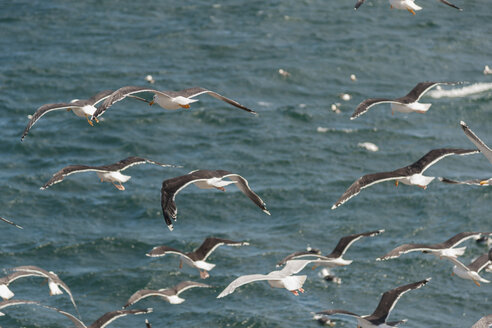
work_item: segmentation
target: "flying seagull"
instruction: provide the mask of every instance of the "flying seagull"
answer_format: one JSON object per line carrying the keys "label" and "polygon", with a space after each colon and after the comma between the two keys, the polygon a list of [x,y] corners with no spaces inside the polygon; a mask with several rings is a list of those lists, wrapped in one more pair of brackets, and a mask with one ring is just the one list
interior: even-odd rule
{"label": "flying seagull", "polygon": [[404,254],[411,252],[419,251],[432,254],[440,258],[446,257],[455,258],[464,254],[466,247],[454,248],[468,239],[477,239],[486,236],[491,235],[492,233],[482,232],[461,232],[443,242],[435,244],[404,244],[395,248],[385,255],[376,259],[379,261],[396,258]]}
{"label": "flying seagull", "polygon": [[385,322],[387,318],[401,296],[411,290],[417,289],[427,284],[432,279],[428,277],[428,279],[402,286],[396,288],[388,291],[383,294],[375,311],[370,315],[361,316],[348,311],[335,309],[319,312],[316,314],[325,315],[333,315],[338,314],[351,316],[357,318],[358,322],[358,327],[362,327],[366,328],[373,327],[387,328],[392,327],[396,327],[397,325],[406,321]]}
{"label": "flying seagull", "polygon": [[[96,110],[96,105],[110,96],[113,92],[113,90],[106,90],[100,92],[87,100],[83,100],[75,99],[68,103],[56,103],[46,104],[38,108],[34,114],[31,117],[21,137],[21,142],[25,137],[29,131],[36,122],[45,114],[52,111],[64,109],[68,111],[72,111],[76,116],[81,117],[85,117],[90,125],[93,126],[93,124],[90,119]],[[142,98],[138,97],[133,97],[142,101],[149,102]]]}
{"label": "flying seagull", "polygon": [[198,269],[200,273],[200,278],[205,279],[209,277],[208,271],[212,270],[216,265],[205,261],[211,253],[218,247],[223,245],[234,246],[244,246],[250,244],[246,242],[240,242],[212,237],[210,237],[205,239],[199,248],[192,252],[185,253],[173,248],[166,246],[159,246],[155,247],[146,255],[150,257],[161,257],[167,254],[176,254],[181,257],[180,264],[180,268],[182,267],[182,259],[190,266]]}
{"label": "flying seagull", "polygon": [[442,177],[438,177],[440,181],[449,184],[460,184],[471,185],[484,186],[488,186],[492,185],[492,178],[486,179],[475,179],[460,181],[458,181]]}
{"label": "flying seagull", "polygon": [[[73,305],[78,314],[78,309],[77,307],[70,289],[58,276],[57,274],[51,271],[47,271],[43,269],[36,266],[20,266],[11,269],[12,271],[22,273],[23,273],[26,277],[28,273],[30,276],[34,276],[46,278],[48,281],[48,285],[50,292],[50,296],[55,295],[60,295],[63,293],[60,287],[68,294]],[[21,277],[19,275],[16,279]]]}
{"label": "flying seagull", "polygon": [[492,327],[492,314],[488,315],[483,317],[472,326],[471,328],[487,328]]}
{"label": "flying seagull", "polygon": [[387,103],[391,103],[392,113],[395,111],[405,113],[415,112],[420,113],[425,113],[430,108],[432,104],[419,103],[419,101],[424,94],[435,86],[442,84],[452,85],[460,82],[419,82],[406,96],[394,99],[384,98],[370,98],[365,100],[359,104],[350,119],[352,120],[360,116],[368,111],[372,107],[379,104]]}
{"label": "flying seagull", "polygon": [[30,277],[34,275],[30,272],[24,272],[20,271],[18,272],[14,272],[4,277],[0,277],[0,297],[4,300],[8,300],[14,296],[15,295],[8,287],[11,283],[18,279],[25,277]]}
{"label": "flying seagull", "polygon": [[179,304],[184,303],[185,299],[179,297],[179,294],[189,289],[197,287],[210,288],[211,286],[206,284],[190,281],[184,281],[175,286],[171,288],[165,289],[153,290],[143,289],[136,292],[129,298],[127,302],[122,308],[126,308],[145,298],[152,296],[158,296],[167,301],[171,304]]}
{"label": "flying seagull", "polygon": [[130,86],[125,86],[115,91],[103,102],[93,114],[91,118],[96,119],[101,115],[111,106],[115,103],[129,96],[140,93],[154,93],[153,99],[149,104],[151,105],[156,103],[165,109],[174,110],[181,108],[190,108],[191,103],[198,101],[198,99],[193,99],[196,97],[203,94],[208,94],[213,97],[228,103],[234,106],[244,110],[252,114],[256,114],[256,112],[246,107],[231,99],[225,97],[215,92],[199,87],[195,87],[178,91],[159,91],[148,87]]}
{"label": "flying seagull", "polygon": [[0,220],[12,225],[20,229],[23,229],[23,227],[19,225],[18,225],[11,221],[2,217],[0,217]]}
{"label": "flying seagull", "polygon": [[281,266],[289,261],[303,257],[309,256],[324,260],[325,261],[319,264],[331,268],[338,266],[343,266],[351,264],[353,260],[346,260],[342,258],[345,253],[350,246],[355,242],[360,239],[364,237],[372,237],[381,234],[386,230],[382,229],[368,232],[353,234],[342,237],[338,242],[336,246],[331,253],[325,256],[318,254],[314,254],[309,252],[298,252],[291,254],[278,263],[277,266]]}
{"label": "flying seagull", "polygon": [[489,283],[491,282],[479,276],[479,272],[484,269],[488,267],[492,264],[492,262],[489,257],[489,253],[485,253],[479,257],[474,261],[467,266],[465,265],[455,258],[451,257],[443,257],[454,263],[455,265],[453,268],[453,275],[455,274],[459,277],[465,279],[471,280],[478,286],[480,286],[480,282]]}
{"label": "flying seagull", "polygon": [[[0,302],[0,310],[10,306],[20,305],[29,304],[34,304],[39,305],[40,303],[35,301],[19,300],[6,300],[8,301],[4,301]],[[0,316],[4,316],[5,314],[1,312],[0,311]]]}
{"label": "flying seagull", "polygon": [[271,287],[278,288],[285,288],[298,297],[300,291],[303,294],[304,290],[302,287],[307,277],[306,275],[297,276],[293,275],[299,272],[310,263],[314,263],[318,264],[324,260],[315,259],[317,260],[292,260],[286,263],[285,267],[281,270],[271,272],[267,274],[255,274],[242,276],[232,281],[216,298],[221,298],[234,292],[239,287],[246,284],[258,281],[267,281]]}
{"label": "flying seagull", "polygon": [[427,185],[435,178],[422,175],[429,167],[446,157],[452,155],[467,155],[477,153],[478,150],[446,148],[442,149],[435,149],[430,151],[417,161],[414,163],[399,169],[393,171],[364,175],[352,184],[332,207],[333,210],[343,204],[353,197],[360,193],[362,189],[384,181],[396,180],[396,185],[400,182],[409,185],[416,185],[426,190]]}
{"label": "flying seagull", "polygon": [[109,324],[117,319],[131,314],[132,315],[145,314],[153,312],[153,308],[142,309],[120,310],[109,312],[106,313],[89,326],[87,326],[81,321],[77,318],[71,314],[56,308],[45,306],[45,307],[56,311],[59,313],[64,315],[72,321],[76,328],[103,328],[109,325]]}
{"label": "flying seagull", "polygon": [[[392,8],[396,9],[407,10],[414,15],[415,15],[415,11],[419,11],[423,8],[415,4],[415,0],[389,0],[391,10]],[[459,10],[462,11],[462,9],[451,3],[445,0],[438,0],[442,3]],[[366,0],[358,0],[353,10],[357,10],[365,1]]]}
{"label": "flying seagull", "polygon": [[[172,218],[175,222],[177,218],[177,209],[175,201],[176,195],[185,187],[192,183],[201,189],[208,189],[215,188],[222,191],[226,191],[224,187],[230,184],[234,184],[264,212],[269,215],[271,214],[267,209],[265,204],[261,198],[255,193],[250,188],[247,180],[241,176],[224,170],[218,170],[214,171],[210,170],[195,170],[185,175],[166,180],[163,181],[161,191],[161,204],[165,221],[168,227],[172,231],[173,229]],[[223,180],[227,178],[231,180]]]}
{"label": "flying seagull", "polygon": [[101,182],[106,181],[110,182],[120,191],[126,190],[122,184],[128,181],[132,177],[121,174],[121,172],[135,165],[145,164],[146,163],[158,165],[164,167],[176,167],[173,165],[165,164],[139,157],[129,157],[116,163],[107,165],[100,166],[72,165],[68,166],[55,173],[51,179],[39,189],[43,190],[53,185],[62,181],[65,177],[75,173],[79,173],[91,171],[95,171]]}

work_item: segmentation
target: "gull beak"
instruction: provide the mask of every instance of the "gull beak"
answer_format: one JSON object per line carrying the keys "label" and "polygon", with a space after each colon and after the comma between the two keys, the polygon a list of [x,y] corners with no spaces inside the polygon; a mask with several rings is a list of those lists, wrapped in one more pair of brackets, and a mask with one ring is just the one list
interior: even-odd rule
{"label": "gull beak", "polygon": [[156,102],[153,100],[149,102],[149,106],[151,106]]}

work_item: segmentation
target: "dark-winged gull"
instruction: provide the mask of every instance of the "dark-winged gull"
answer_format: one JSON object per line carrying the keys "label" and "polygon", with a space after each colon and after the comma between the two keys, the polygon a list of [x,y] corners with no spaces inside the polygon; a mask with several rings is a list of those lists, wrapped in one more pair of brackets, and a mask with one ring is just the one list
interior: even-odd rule
{"label": "dark-winged gull", "polygon": [[425,253],[430,253],[440,258],[445,257],[451,257],[455,258],[464,254],[466,247],[454,248],[468,239],[474,239],[489,235],[492,233],[484,232],[461,232],[443,242],[434,244],[404,244],[397,247],[381,257],[377,258],[377,260],[385,260],[399,257],[400,255],[412,252],[419,251]]}
{"label": "dark-winged gull", "polygon": [[429,167],[446,157],[452,155],[467,155],[476,153],[479,151],[475,149],[463,149],[445,148],[443,149],[435,149],[430,151],[417,161],[412,164],[396,170],[365,175],[354,182],[344,193],[332,207],[333,210],[343,204],[353,197],[360,193],[362,189],[366,188],[375,184],[386,181],[396,180],[396,185],[400,182],[409,185],[416,185],[426,190],[427,185],[435,178],[422,175]]}
{"label": "dark-winged gull", "polygon": [[[4,301],[0,302],[0,310],[1,310],[7,307],[12,306],[28,304],[33,304],[40,305],[40,303],[35,301],[21,300],[6,300],[8,301]],[[5,314],[1,312],[0,311],[0,316],[4,316]]]}
{"label": "dark-winged gull", "polygon": [[488,186],[492,185],[492,178],[486,179],[475,179],[460,181],[449,179],[444,177],[440,177],[438,178],[441,182],[449,184],[460,184],[471,185],[484,186]]}
{"label": "dark-winged gull", "polygon": [[[419,11],[423,8],[415,4],[415,0],[389,0],[390,6],[391,9],[395,8],[393,9],[407,10],[414,15],[415,15],[415,11]],[[442,3],[459,10],[462,11],[462,9],[451,3],[446,0],[438,0]],[[364,0],[358,0],[354,8],[356,10],[366,1]]]}
{"label": "dark-winged gull", "polygon": [[16,227],[20,229],[23,229],[23,227],[19,225],[18,225],[11,221],[2,217],[0,217],[0,220],[5,222]]}
{"label": "dark-winged gull", "polygon": [[488,315],[483,317],[474,324],[471,328],[487,328],[492,327],[492,314]]}
{"label": "dark-winged gull", "polygon": [[486,283],[490,283],[490,281],[483,278],[479,275],[480,271],[490,266],[492,263],[491,259],[489,257],[489,252],[480,256],[475,260],[467,266],[465,265],[455,258],[451,257],[443,257],[449,260],[455,264],[453,268],[453,275],[455,274],[459,277],[463,279],[471,280],[478,286],[480,286],[480,282]]}
{"label": "dark-winged gull", "polygon": [[109,312],[106,313],[89,326],[87,326],[80,320],[71,314],[56,308],[45,306],[45,307],[56,311],[59,313],[64,315],[72,321],[76,328],[103,328],[109,325],[109,324],[117,319],[131,314],[132,315],[145,314],[153,312],[153,308],[142,309],[120,310]]}
{"label": "dark-winged gull", "polygon": [[215,92],[199,87],[195,87],[178,91],[159,91],[148,87],[130,86],[126,86],[117,90],[108,97],[98,108],[94,113],[92,117],[95,119],[101,115],[111,106],[115,103],[122,100],[127,97],[139,93],[154,93],[153,100],[148,104],[158,103],[163,109],[174,110],[181,108],[190,108],[190,104],[199,100],[193,98],[203,94],[209,94],[209,95],[253,114],[257,112],[246,107],[231,99],[225,97]]}
{"label": "dark-winged gull", "polygon": [[311,263],[320,264],[324,260],[317,259],[315,260],[294,260],[288,261],[283,269],[277,271],[273,271],[267,274],[256,274],[241,276],[230,283],[217,297],[218,298],[224,297],[234,292],[239,287],[246,284],[258,281],[267,281],[270,286],[274,288],[285,288],[297,296],[299,292],[303,293],[304,291],[302,287],[307,277],[306,275],[295,276],[294,274],[298,273],[307,265]]}
{"label": "dark-winged gull", "polygon": [[65,177],[75,173],[80,173],[84,172],[95,171],[101,182],[106,181],[110,182],[119,190],[126,190],[122,184],[128,181],[132,177],[121,174],[121,172],[133,166],[148,163],[158,165],[164,167],[176,167],[173,165],[165,164],[139,157],[128,157],[116,163],[107,165],[99,166],[75,165],[71,165],[63,168],[54,174],[52,178],[44,185],[39,189],[43,190],[55,184],[61,182]]}
{"label": "dark-winged gull", "polygon": [[368,111],[372,107],[379,104],[387,103],[391,103],[392,113],[395,111],[405,113],[415,112],[420,113],[425,113],[430,108],[432,104],[419,103],[419,101],[425,93],[434,87],[440,84],[455,84],[458,82],[419,82],[406,96],[394,99],[384,98],[370,98],[363,101],[359,104],[350,119],[352,120],[360,116]]}
{"label": "dark-winged gull", "polygon": [[0,297],[5,300],[7,300],[11,298],[15,295],[8,287],[11,283],[18,279],[25,277],[30,277],[34,275],[30,272],[26,272],[18,271],[20,272],[15,272],[11,273],[4,277],[0,277]]}
{"label": "dark-winged gull", "polygon": [[[223,245],[234,246],[244,246],[250,244],[246,242],[240,242],[212,237],[210,237],[205,239],[201,246],[194,251],[186,253],[167,246],[159,246],[155,247],[146,255],[150,257],[161,257],[167,254],[177,254],[190,266],[198,269],[200,273],[200,277],[204,279],[209,277],[208,271],[212,270],[216,265],[205,261],[211,253],[218,247]],[[180,259],[180,268],[182,267],[182,263]]]}
{"label": "dark-winged gull", "polygon": [[358,327],[368,328],[373,327],[387,328],[396,326],[405,321],[386,322],[386,320],[390,314],[400,297],[407,292],[411,290],[417,289],[427,284],[432,279],[428,277],[428,279],[402,286],[396,288],[388,291],[383,294],[376,309],[372,314],[361,316],[351,312],[337,309],[319,312],[316,314],[325,315],[333,315],[338,314],[351,316],[357,318],[358,322]]}
{"label": "dark-winged gull", "polygon": [[43,269],[36,266],[20,266],[11,269],[12,271],[27,274],[29,273],[32,276],[42,277],[48,279],[48,286],[50,291],[50,295],[60,295],[63,293],[60,287],[68,294],[73,305],[78,314],[78,309],[77,307],[70,289],[58,276],[57,274],[51,271],[47,271]]}
{"label": "dark-winged gull", "polygon": [[122,308],[126,308],[145,298],[152,296],[157,296],[167,301],[171,304],[179,304],[184,303],[185,299],[179,297],[179,294],[189,289],[198,287],[205,288],[210,288],[211,286],[206,284],[190,281],[184,281],[175,286],[171,288],[155,290],[143,289],[136,292],[129,298],[127,302]]}
{"label": "dark-winged gull", "polygon": [[[171,219],[176,221],[177,217],[177,207],[175,201],[176,195],[185,187],[192,183],[201,189],[210,189],[215,188],[222,191],[226,191],[224,187],[230,184],[234,184],[266,214],[270,215],[263,200],[250,188],[247,180],[241,176],[224,170],[195,170],[185,175],[169,179],[163,181],[161,191],[161,204],[164,218],[168,227],[172,232],[173,226]],[[223,180],[227,178],[231,180]]]}

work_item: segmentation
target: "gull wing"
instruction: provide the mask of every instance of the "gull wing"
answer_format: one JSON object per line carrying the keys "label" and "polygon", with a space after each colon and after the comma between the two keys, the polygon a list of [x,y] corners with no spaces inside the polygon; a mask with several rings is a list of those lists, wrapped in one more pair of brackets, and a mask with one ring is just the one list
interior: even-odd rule
{"label": "gull wing", "polygon": [[485,316],[483,317],[472,326],[471,328],[488,328],[492,326],[492,313],[491,315]]}
{"label": "gull wing", "polygon": [[236,181],[236,186],[249,198],[264,212],[269,215],[271,215],[269,211],[267,210],[266,205],[262,199],[255,193],[252,190],[249,186],[248,181],[240,175],[231,173],[225,171],[223,171],[228,173],[223,176],[223,178],[228,178],[233,181]]}
{"label": "gull wing", "polygon": [[202,283],[191,281],[184,281],[173,287],[173,291],[174,291],[176,295],[178,295],[183,292],[189,289],[194,288],[200,287],[201,288],[211,288],[212,286]]}
{"label": "gull wing", "polygon": [[476,145],[476,146],[489,161],[491,164],[492,162],[492,151],[481,139],[477,137],[473,131],[467,126],[465,122],[461,121],[460,123],[463,130],[465,134],[470,140],[470,141]]}
{"label": "gull wing", "polygon": [[23,227],[19,225],[18,225],[11,221],[2,217],[0,217],[0,221],[1,220],[16,227],[20,229],[23,229]]}
{"label": "gull wing", "polygon": [[64,178],[70,175],[77,173],[88,172],[92,171],[101,172],[107,172],[107,170],[103,170],[96,166],[78,165],[70,165],[63,168],[54,174],[53,175],[51,179],[43,185],[40,189],[42,190],[46,189],[55,184],[59,183],[64,180]]}
{"label": "gull wing", "polygon": [[283,278],[279,277],[273,277],[268,275],[258,274],[254,274],[252,275],[248,275],[242,276],[236,279],[229,284],[217,297],[217,298],[221,298],[226,296],[234,292],[236,288],[240,287],[241,286],[252,282],[266,280],[279,280]]}
{"label": "gull wing", "polygon": [[174,254],[187,258],[191,261],[195,261],[192,258],[185,253],[173,248],[166,246],[162,245],[164,246],[158,246],[154,247],[149,253],[145,254],[150,257],[160,257],[164,256],[169,253],[170,254]]}
{"label": "gull wing", "polygon": [[287,256],[279,262],[278,262],[276,266],[278,267],[283,265],[288,261],[304,257],[315,257],[319,258],[321,255],[321,251],[318,249],[312,249],[305,251],[295,252]]}
{"label": "gull wing", "polygon": [[331,258],[335,258],[342,257],[350,246],[356,241],[364,237],[370,237],[375,236],[386,231],[384,229],[380,230],[379,230],[361,233],[345,236],[341,238],[331,254],[330,253],[327,257]]}
{"label": "gull wing", "polygon": [[246,242],[239,242],[225,239],[210,237],[205,239],[205,240],[198,249],[193,252],[195,255],[197,260],[205,261],[212,252],[218,247],[223,245],[234,246],[239,246],[250,245]]}
{"label": "gull wing", "polygon": [[468,266],[469,269],[478,273],[485,268],[489,266],[492,262],[489,258],[489,255],[490,254],[486,253],[477,258],[477,259],[470,264]]}
{"label": "gull wing", "polygon": [[386,103],[391,103],[400,104],[402,103],[396,100],[385,98],[370,98],[361,102],[356,108],[354,112],[350,118],[352,120],[362,115],[367,112],[370,108],[376,105]]}
{"label": "gull wing", "polygon": [[458,10],[462,11],[464,9],[462,9],[459,7],[458,7],[455,5],[445,0],[438,0],[441,2],[444,4],[445,4]]}

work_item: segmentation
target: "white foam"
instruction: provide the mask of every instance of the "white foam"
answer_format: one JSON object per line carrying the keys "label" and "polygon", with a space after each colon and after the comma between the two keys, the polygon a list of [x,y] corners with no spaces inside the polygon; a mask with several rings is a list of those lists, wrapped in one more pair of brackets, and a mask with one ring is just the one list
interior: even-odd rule
{"label": "white foam", "polygon": [[379,150],[378,146],[373,143],[369,142],[364,142],[362,143],[358,143],[358,146],[366,149],[367,150],[374,152],[377,152]]}
{"label": "white foam", "polygon": [[492,83],[477,83],[465,87],[448,90],[433,90],[427,93],[429,96],[436,99],[446,97],[453,98],[466,96],[487,91],[492,90]]}

